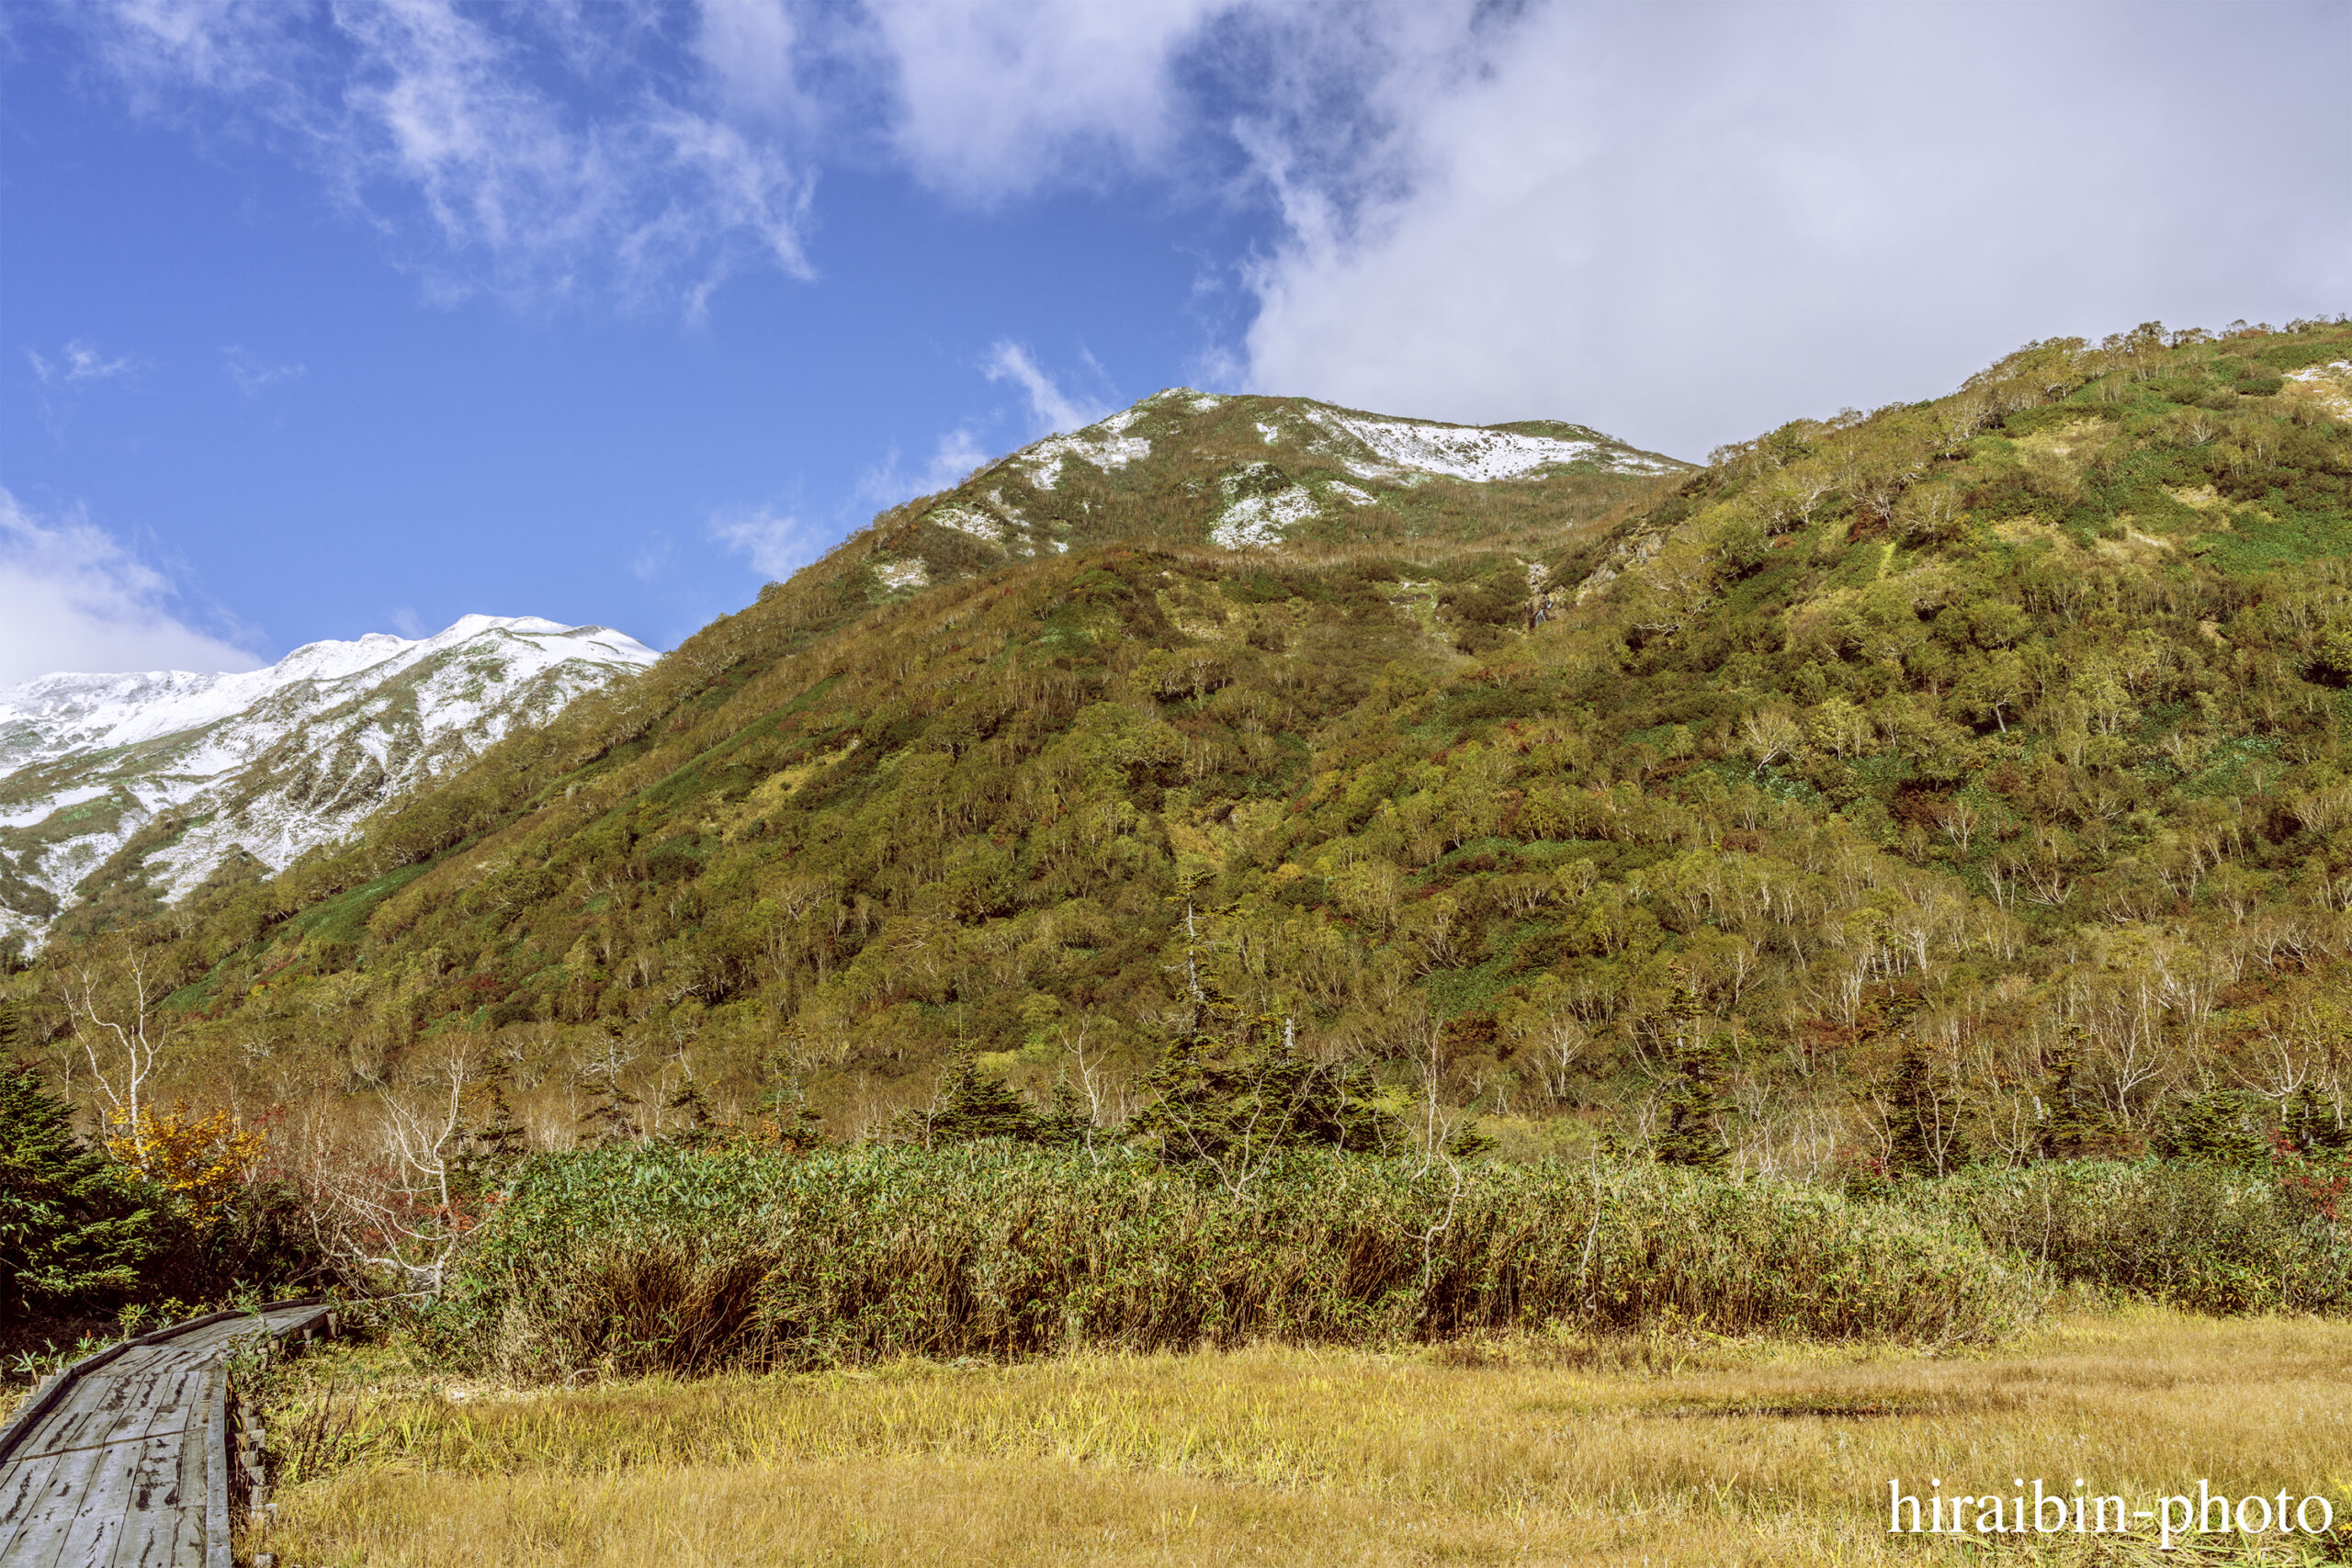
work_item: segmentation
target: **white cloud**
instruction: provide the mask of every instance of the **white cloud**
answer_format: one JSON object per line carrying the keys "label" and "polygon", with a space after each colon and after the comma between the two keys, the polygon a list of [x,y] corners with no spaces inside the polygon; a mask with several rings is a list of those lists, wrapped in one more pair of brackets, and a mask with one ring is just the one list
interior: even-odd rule
{"label": "white cloud", "polygon": [[419,639],[428,635],[428,629],[416,611],[411,606],[396,606],[387,612],[387,619],[393,630],[401,637],[412,639]]}
{"label": "white cloud", "polygon": [[707,531],[707,536],[731,551],[744,556],[754,570],[773,580],[782,580],[817,557],[823,547],[814,530],[789,514],[778,513],[765,507],[726,507],[711,516]]}
{"label": "white cloud", "polygon": [[882,462],[863,475],[856,491],[861,498],[885,510],[914,497],[950,489],[991,457],[969,428],[959,427],[942,435],[930,458],[920,471],[910,472],[899,468],[899,454],[893,448]]}
{"label": "white cloud", "polygon": [[76,339],[67,342],[52,357],[28,348],[27,357],[38,379],[46,387],[75,387],[132,375],[139,367],[130,355],[109,358],[87,340]]}
{"label": "white cloud", "polygon": [[[1338,164],[1316,164],[1288,130],[1266,131],[1251,146],[1289,231],[1250,274],[1261,309],[1246,339],[1250,385],[1383,410],[1465,421],[1567,417],[1687,457],[1800,414],[1935,394],[2029,337],[2108,332],[2152,318],[2212,326],[2240,315],[2280,319],[2336,310],[2352,291],[2352,210],[2301,194],[2342,185],[2331,161],[2352,124],[2330,73],[2352,44],[2351,10],[2103,6],[2036,10],[2030,51],[1965,7],[1536,8],[1488,36],[1462,35],[1475,69],[1434,71],[1406,51],[1367,86],[1370,120],[1387,129]],[[2255,118],[2180,117],[2172,104],[2194,77],[2262,73],[2267,110]]]}
{"label": "white cloud", "polygon": [[244,0],[117,0],[90,15],[104,54],[143,107],[163,116],[219,107],[266,126],[280,144],[315,167],[340,198],[383,231],[435,294],[454,299],[483,288],[530,306],[602,298],[630,306],[668,303],[694,314],[725,276],[754,261],[808,276],[800,240],[812,172],[764,123],[731,123],[713,107],[699,74],[681,85],[656,48],[658,18],[640,7],[542,6],[463,10],[450,0],[353,0],[322,10]]}
{"label": "white cloud", "polygon": [[251,398],[276,382],[300,378],[307,374],[307,367],[300,363],[268,364],[237,344],[222,349],[224,372],[243,396]]}
{"label": "white cloud", "polygon": [[1029,402],[1034,432],[1038,434],[1076,430],[1106,415],[1111,406],[1067,393],[1037,364],[1025,347],[1004,340],[995,344],[982,367],[990,382],[1010,381],[1022,388]]}
{"label": "white cloud", "polygon": [[190,626],[171,611],[177,592],[169,579],[79,513],[44,521],[25,511],[11,493],[0,488],[0,687],[60,671],[107,672],[167,669],[204,671],[251,670],[266,662],[243,647]]}
{"label": "white cloud", "polygon": [[[819,157],[894,164],[948,198],[983,207],[1085,188],[1272,222],[1240,271],[1257,311],[1238,344],[1212,330],[1195,363],[1244,366],[1240,382],[1400,412],[1473,420],[1565,416],[1687,456],[1801,412],[1937,391],[2023,339],[2165,319],[2205,323],[2335,310],[2352,294],[2352,231],[2336,156],[2352,127],[2335,69],[2352,46],[2352,7],[2082,6],[2037,8],[2030,49],[1967,6],[1582,6],[1397,0],[1310,7],[1267,0],[934,5],[916,0],[666,0],[478,6],[449,0],[91,0],[104,54],[147,109],[256,124],[311,163],[437,293],[491,289],[519,304],[601,300],[700,312],[722,282],[753,265],[811,276],[803,243]],[[1068,428],[1095,412],[1010,344],[987,367],[1024,389],[1041,428]],[[2262,81],[2260,112],[2180,113],[2214,79]]]}
{"label": "white cloud", "polygon": [[1008,5],[927,4],[913,0],[876,0],[867,7],[883,51],[896,74],[899,107],[892,136],[900,155],[928,184],[965,199],[987,202],[1072,183],[1089,183],[1167,157],[1188,115],[1175,73],[1176,62],[1216,16],[1234,7],[1209,0],[1126,0],[1121,4]]}

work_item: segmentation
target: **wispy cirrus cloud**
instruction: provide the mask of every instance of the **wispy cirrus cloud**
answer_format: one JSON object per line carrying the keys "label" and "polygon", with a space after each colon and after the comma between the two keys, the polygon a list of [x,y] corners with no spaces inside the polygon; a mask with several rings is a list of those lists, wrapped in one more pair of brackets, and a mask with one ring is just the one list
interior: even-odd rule
{"label": "wispy cirrus cloud", "polygon": [[[1101,419],[1111,411],[1111,405],[1067,391],[1040,366],[1026,346],[1002,340],[993,345],[981,368],[990,382],[1012,382],[1025,394],[1034,431],[1038,434],[1074,430]],[[1099,378],[1101,368],[1089,360],[1089,368]]]}
{"label": "wispy cirrus cloud", "polygon": [[37,379],[46,388],[75,388],[134,376],[141,367],[128,354],[111,357],[85,339],[74,339],[49,355],[29,348],[25,353]]}
{"label": "wispy cirrus cloud", "polygon": [[970,427],[959,427],[942,434],[929,458],[918,468],[901,468],[900,455],[894,447],[880,462],[862,474],[857,489],[858,497],[878,507],[888,508],[911,498],[952,488],[991,457]]}
{"label": "wispy cirrus cloud", "polygon": [[0,602],[9,612],[0,618],[0,687],[60,671],[107,672],[165,669],[208,671],[251,670],[266,662],[245,645],[256,640],[249,628],[233,628],[227,637],[191,626],[179,605],[185,597],[170,576],[90,520],[80,509],[44,518],[24,508],[10,491],[0,488]]}
{"label": "wispy cirrus cloud", "polygon": [[488,292],[529,308],[591,302],[701,311],[714,288],[745,265],[771,265],[797,277],[811,275],[801,240],[814,171],[774,118],[725,115],[701,73],[684,71],[656,6],[536,6],[477,9],[445,0],[349,0],[329,7],[234,0],[116,0],[78,13],[136,106],[153,117],[243,122],[313,169],[340,201],[386,235],[400,261],[442,299]]}
{"label": "wispy cirrus cloud", "polygon": [[820,529],[803,523],[798,517],[761,505],[723,508],[710,516],[705,535],[732,553],[743,556],[752,570],[773,580],[782,580],[815,558],[831,542]]}
{"label": "wispy cirrus cloud", "polygon": [[250,400],[270,386],[279,382],[299,379],[307,375],[307,367],[300,363],[272,364],[263,360],[239,345],[229,345],[222,350],[224,373],[241,394]]}

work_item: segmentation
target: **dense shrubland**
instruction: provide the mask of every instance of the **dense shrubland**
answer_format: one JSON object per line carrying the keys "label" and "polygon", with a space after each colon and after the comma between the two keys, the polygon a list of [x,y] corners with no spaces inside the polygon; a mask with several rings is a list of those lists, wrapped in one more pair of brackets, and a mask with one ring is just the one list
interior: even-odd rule
{"label": "dense shrubland", "polygon": [[[272,1156],[325,1201],[371,1186],[398,1199],[345,1236],[443,1213],[486,1168],[472,1151],[707,1141],[729,1127],[791,1145],[925,1137],[950,1099],[1011,1085],[1001,1114],[1058,1119],[1058,1142],[1130,1144],[1186,1082],[1168,1066],[1210,995],[1230,1002],[1219,1041],[1282,1039],[1293,1073],[1337,1087],[1399,1155],[1596,1153],[1939,1195],[2013,1252],[2042,1201],[2059,1273],[2199,1302],[2343,1302],[2329,1264],[2241,1237],[2197,1263],[2190,1190],[2341,1193],[2352,1033],[2352,328],[2323,323],[2030,344],[1940,400],[1787,424],[1644,495],[1433,484],[1380,502],[1360,540],[1239,558],[1182,543],[1153,521],[1188,479],[1179,459],[1072,475],[1052,503],[1093,521],[1093,541],[1033,562],[973,561],[919,596],[887,592],[867,558],[916,525],[912,506],[691,640],[639,682],[577,707],[276,879],[227,881],[156,921],[84,931],[6,982],[51,1083],[92,1099],[104,1021],[152,1021],[158,1090],[277,1118]],[[2114,1173],[2101,1208],[2042,1167]],[[2090,1219],[2121,1204],[2131,1233],[2098,1244]],[[2261,1227],[2229,1198],[2212,1224]],[[437,1269],[432,1235],[401,1256]],[[133,967],[169,998],[131,995]]]}

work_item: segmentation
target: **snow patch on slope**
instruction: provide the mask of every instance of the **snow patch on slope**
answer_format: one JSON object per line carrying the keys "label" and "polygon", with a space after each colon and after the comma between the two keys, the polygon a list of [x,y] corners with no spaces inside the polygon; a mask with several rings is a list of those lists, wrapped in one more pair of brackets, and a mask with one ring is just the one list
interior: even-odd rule
{"label": "snow patch on slope", "polygon": [[2352,361],[2337,361],[2326,365],[2311,367],[2287,374],[2285,378],[2301,384],[2317,396],[2317,400],[2337,413],[2352,415]]}
{"label": "snow patch on slope", "polygon": [[953,505],[934,510],[926,516],[928,521],[995,544],[1003,542],[1004,525],[1000,520],[975,507],[961,505]]}
{"label": "snow patch on slope", "polygon": [[1227,508],[1210,532],[1210,542],[1227,549],[1267,547],[1282,542],[1289,526],[1317,515],[1317,502],[1304,487],[1295,486],[1275,494],[1245,497]]}
{"label": "snow patch on slope", "polygon": [[1143,415],[1141,405],[1124,411],[1075,434],[1049,437],[1034,445],[1015,458],[1031,484],[1043,491],[1057,487],[1065,460],[1071,457],[1081,458],[1105,472],[1149,456],[1150,439],[1121,434]]}
{"label": "snow patch on slope", "polygon": [[1346,461],[1350,470],[1363,478],[1392,479],[1401,470],[1483,482],[1518,478],[1549,468],[1578,463],[1591,464],[1620,472],[1667,472],[1668,465],[1593,441],[1567,439],[1509,431],[1353,416],[1312,407],[1307,415],[1329,431],[1352,438],[1374,453],[1378,462]]}

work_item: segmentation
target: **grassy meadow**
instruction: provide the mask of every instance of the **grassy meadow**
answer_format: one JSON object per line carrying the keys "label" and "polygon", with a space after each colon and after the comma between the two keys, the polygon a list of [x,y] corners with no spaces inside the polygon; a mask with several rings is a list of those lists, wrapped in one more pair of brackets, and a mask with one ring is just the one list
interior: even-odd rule
{"label": "grassy meadow", "polygon": [[280,1478],[278,1523],[243,1543],[286,1565],[898,1563],[1861,1563],[1999,1556],[2021,1562],[2345,1561],[2345,1544],[2270,1536],[2262,1551],[2157,1552],[2154,1538],[1894,1539],[1885,1534],[1888,1477],[1941,1477],[1951,1493],[2041,1476],[2064,1488],[2078,1475],[2142,1506],[2207,1479],[2231,1494],[2324,1493],[2352,1516],[2352,1323],[2282,1316],[2216,1319],[2137,1306],[2066,1312],[1995,1351],[1724,1338],[1669,1329],[1606,1337],[1528,1333],[1400,1350],[1278,1347],[1143,1355],[1080,1353],[1019,1363],[904,1360],[845,1371],[624,1380],[573,1387],[461,1381],[395,1343],[337,1348],[277,1371],[269,1425]]}

